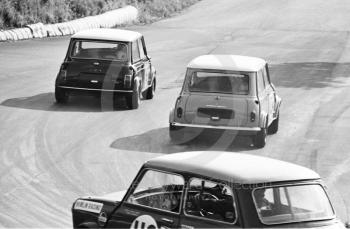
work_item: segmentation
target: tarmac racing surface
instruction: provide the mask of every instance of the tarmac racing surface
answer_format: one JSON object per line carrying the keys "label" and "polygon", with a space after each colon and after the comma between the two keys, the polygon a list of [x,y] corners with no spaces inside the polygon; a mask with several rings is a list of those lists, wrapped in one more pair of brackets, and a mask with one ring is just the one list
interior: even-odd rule
{"label": "tarmac racing surface", "polygon": [[[218,150],[267,156],[291,162],[314,169],[323,177],[339,217],[345,222],[349,216],[350,196],[350,108],[350,32],[350,2],[338,0],[310,0],[306,1],[288,0],[223,0],[217,1],[203,0],[177,16],[146,26],[134,26],[127,28],[144,33],[149,53],[158,73],[158,89],[154,100],[143,101],[138,110],[128,110],[122,107],[114,112],[109,102],[87,97],[75,97],[66,105],[56,105],[53,94],[55,78],[68,46],[69,37],[34,40],[0,44],[0,227],[72,227],[70,207],[77,197],[89,195],[100,195],[126,189],[144,161],[163,154],[196,150]],[[260,150],[253,147],[249,138],[223,133],[217,136],[205,135],[185,145],[173,145],[168,138],[168,115],[180,90],[187,63],[196,56],[209,53],[246,55],[264,58],[270,63],[271,78],[283,100],[280,115],[280,128],[277,134],[268,137],[266,147]]]}

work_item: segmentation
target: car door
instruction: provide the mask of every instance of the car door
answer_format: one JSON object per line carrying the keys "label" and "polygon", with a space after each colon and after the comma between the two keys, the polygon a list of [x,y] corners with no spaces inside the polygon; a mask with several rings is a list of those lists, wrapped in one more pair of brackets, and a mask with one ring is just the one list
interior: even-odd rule
{"label": "car door", "polygon": [[144,41],[143,37],[140,39],[138,39],[139,49],[140,53],[140,57],[142,61],[144,66],[143,79],[142,85],[143,85],[142,89],[143,91],[148,89],[152,82],[151,63],[149,58],[148,58],[146,54],[146,50]]}
{"label": "car door", "polygon": [[266,68],[265,66],[266,71],[267,79],[269,83],[269,85],[272,91],[272,93],[270,93],[274,96],[271,96],[270,100],[272,105],[271,104],[272,114],[274,118],[277,117],[278,113],[278,97],[276,93],[276,89],[272,82],[271,83],[269,68],[267,64],[266,63]]}
{"label": "car door", "polygon": [[[257,77],[256,75],[257,81],[257,91],[260,107],[260,117],[264,117],[268,116],[269,112],[269,95],[266,89],[266,87],[262,70],[261,70],[257,72]],[[260,123],[262,124],[264,120],[261,120]]]}
{"label": "car door", "polygon": [[270,123],[272,122],[274,118],[275,104],[276,103],[275,98],[276,98],[275,91],[271,84],[269,77],[267,66],[267,64],[262,71],[265,84],[266,91],[268,98],[268,119]]}
{"label": "car door", "polygon": [[227,185],[194,177],[189,180],[184,201],[183,215],[181,213],[180,222],[180,228],[188,229],[203,228],[240,228],[239,224],[237,207],[234,195],[232,189]]}
{"label": "car door", "polygon": [[132,43],[132,57],[133,65],[136,71],[135,73],[135,77],[138,81],[140,83],[140,87],[141,91],[143,89],[144,73],[145,73],[144,68],[144,63],[140,55],[139,43],[138,39],[133,42]]}
{"label": "car door", "polygon": [[147,229],[174,228],[178,228],[179,224],[179,217],[182,201],[184,185],[184,178],[180,175],[157,170],[148,169],[142,172],[140,176],[132,186],[123,203],[116,210],[109,221],[107,227],[110,228],[124,228]]}

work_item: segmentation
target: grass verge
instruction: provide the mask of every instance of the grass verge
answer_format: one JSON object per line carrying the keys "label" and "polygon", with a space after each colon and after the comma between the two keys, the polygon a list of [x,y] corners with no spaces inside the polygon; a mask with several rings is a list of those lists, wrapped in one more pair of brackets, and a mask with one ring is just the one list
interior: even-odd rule
{"label": "grass verge", "polygon": [[0,29],[18,28],[30,24],[41,22],[45,24],[56,23],[63,22],[83,17],[97,15],[105,12],[109,10],[116,9],[126,5],[132,5],[139,9],[139,23],[149,23],[171,16],[189,6],[201,0],[28,0],[0,0]]}

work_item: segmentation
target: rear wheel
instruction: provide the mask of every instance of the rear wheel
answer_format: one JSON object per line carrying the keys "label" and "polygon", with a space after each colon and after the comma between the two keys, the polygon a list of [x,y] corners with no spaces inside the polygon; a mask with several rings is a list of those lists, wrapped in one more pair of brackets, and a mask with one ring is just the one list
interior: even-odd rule
{"label": "rear wheel", "polygon": [[69,96],[68,92],[61,88],[57,87],[55,89],[55,98],[57,103],[60,104],[64,104],[68,102]]}
{"label": "rear wheel", "polygon": [[152,84],[147,90],[146,100],[147,99],[152,99],[154,96],[156,88],[156,79],[153,79]]}
{"label": "rear wheel", "polygon": [[254,145],[258,148],[263,148],[266,144],[267,130],[266,128],[262,128],[259,132],[258,131],[255,137]]}
{"label": "rear wheel", "polygon": [[170,122],[169,127],[169,136],[172,142],[176,144],[181,144],[186,143],[185,136],[185,129],[186,128],[173,125]]}
{"label": "rear wheel", "polygon": [[276,119],[272,122],[268,129],[268,133],[271,134],[276,134],[278,132],[279,124],[279,114]]}
{"label": "rear wheel", "polygon": [[130,109],[137,109],[139,107],[140,101],[140,88],[139,88],[137,83],[134,84],[133,92],[130,94],[126,96],[126,100],[127,104]]}
{"label": "rear wheel", "polygon": [[120,103],[119,102],[119,94],[115,93],[113,95],[113,108],[114,110],[118,110],[119,108]]}

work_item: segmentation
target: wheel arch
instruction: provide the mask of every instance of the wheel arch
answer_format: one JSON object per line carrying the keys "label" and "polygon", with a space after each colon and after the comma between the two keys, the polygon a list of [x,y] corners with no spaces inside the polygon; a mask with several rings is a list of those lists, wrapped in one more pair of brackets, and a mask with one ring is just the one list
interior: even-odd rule
{"label": "wheel arch", "polygon": [[157,71],[156,70],[154,66],[152,64],[151,68],[152,80],[156,78]]}
{"label": "wheel arch", "polygon": [[268,114],[266,112],[262,112],[260,116],[260,127],[262,128],[266,128],[268,125]]}
{"label": "wheel arch", "polygon": [[137,87],[140,87],[142,85],[141,82],[141,78],[137,76],[135,76],[133,82],[133,89],[135,87],[135,83]]}
{"label": "wheel arch", "polygon": [[169,116],[169,123],[171,123],[175,121],[174,117],[175,119],[175,113],[174,115],[175,109],[176,108],[172,108],[170,111]]}
{"label": "wheel arch", "polygon": [[280,107],[282,103],[282,99],[278,96],[276,96],[276,105],[277,103],[276,107],[276,111],[279,115],[280,109]]}

